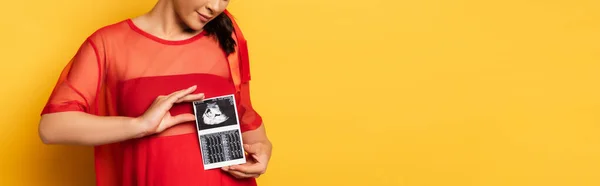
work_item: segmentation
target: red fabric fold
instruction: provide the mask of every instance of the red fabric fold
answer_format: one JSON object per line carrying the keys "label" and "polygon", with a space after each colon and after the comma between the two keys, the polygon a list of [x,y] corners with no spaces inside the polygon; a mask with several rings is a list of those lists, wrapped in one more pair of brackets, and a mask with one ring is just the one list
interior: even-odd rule
{"label": "red fabric fold", "polygon": [[[236,51],[230,56],[224,56],[217,43],[203,35],[182,42],[170,42],[148,37],[141,29],[137,29],[129,20],[106,26],[96,31],[83,43],[75,56],[63,69],[48,101],[41,114],[45,114],[68,111],[80,111],[99,116],[123,116],[123,109],[129,108],[128,104],[140,104],[130,108],[142,108],[150,101],[148,97],[141,98],[143,90],[136,90],[137,85],[130,80],[145,78],[187,78],[189,74],[202,74],[217,78],[232,79],[232,88],[239,99],[239,107],[241,131],[257,129],[262,123],[262,118],[251,105],[249,88],[250,68],[247,42],[232,15],[227,10],[223,12],[233,20],[235,33],[231,36],[237,41]],[[150,180],[155,178],[131,177],[133,172],[138,172],[144,169],[154,169],[150,173],[161,175],[155,170],[174,168],[167,164],[162,164],[150,160],[158,161],[162,158],[177,158],[171,150],[159,151],[161,156],[146,156],[149,161],[141,162],[136,160],[135,154],[143,154],[142,149],[150,151],[159,148],[170,148],[176,145],[186,145],[187,153],[195,153],[193,144],[189,144],[189,136],[150,137],[111,144],[94,146],[96,181],[97,186],[109,186],[122,185],[124,180],[139,179]],[[205,175],[220,176],[209,180],[220,180],[213,183],[202,183],[210,185],[246,186],[255,184],[255,180],[237,180],[220,173],[209,173],[195,169],[193,170]],[[167,88],[159,86],[155,92],[169,92],[183,87],[186,81],[202,83],[206,79],[176,79],[174,84]],[[130,90],[119,89],[124,82],[130,82],[127,87],[135,87]],[[122,100],[124,94],[135,94],[128,97],[135,100]],[[161,185],[157,182],[147,182],[146,185]],[[170,139],[169,146],[162,140]],[[164,144],[157,146],[146,146],[149,144]],[[176,159],[164,159],[165,163]],[[173,47],[164,46],[166,42],[169,46],[178,45]],[[150,167],[158,165],[167,167]],[[157,95],[149,94],[150,98]],[[123,165],[134,165],[128,167]]]}

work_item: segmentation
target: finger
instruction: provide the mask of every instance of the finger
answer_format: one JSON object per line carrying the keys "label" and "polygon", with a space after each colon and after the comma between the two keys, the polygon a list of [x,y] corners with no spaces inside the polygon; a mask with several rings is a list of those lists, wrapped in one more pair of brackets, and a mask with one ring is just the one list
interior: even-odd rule
{"label": "finger", "polygon": [[230,171],[230,174],[234,174],[238,176],[235,177],[240,178],[257,178],[261,175],[259,174],[248,174],[237,171]]}
{"label": "finger", "polygon": [[171,93],[167,95],[166,95],[161,96],[166,99],[167,99],[183,92],[185,92],[191,89],[195,89],[197,86],[195,85],[184,89],[182,89],[172,92]]}
{"label": "finger", "polygon": [[254,154],[250,155],[253,157],[256,162],[261,163],[262,163],[262,160],[260,160],[258,155]]}
{"label": "finger", "polygon": [[163,112],[165,112],[169,110],[177,100],[186,95],[191,93],[195,90],[197,86],[195,84],[194,86],[178,91],[172,93],[167,96],[160,96],[158,101],[157,104],[157,108]]}
{"label": "finger", "polygon": [[198,101],[202,101],[200,100],[204,99],[204,94],[202,93],[197,93],[199,94],[195,94],[187,95],[177,100],[176,103],[187,102]]}
{"label": "finger", "polygon": [[176,101],[189,94],[195,91],[197,87],[196,85],[193,86],[183,90],[178,91],[173,93],[167,97],[167,102],[171,103],[171,104],[176,102]]}
{"label": "finger", "polygon": [[229,171],[238,171],[247,174],[263,174],[265,171],[265,167],[263,164],[259,163],[251,163],[253,164],[248,164],[236,165],[229,167]]}
{"label": "finger", "polygon": [[258,147],[259,149],[259,145],[254,145],[244,144],[244,147],[245,151],[251,154],[255,154],[259,152],[258,149],[259,151]]}
{"label": "finger", "polygon": [[235,177],[239,179],[248,178],[256,178],[260,176],[259,174],[249,174],[238,171],[232,170],[228,170],[230,171],[226,171]]}
{"label": "finger", "polygon": [[247,144],[244,144],[244,148],[247,153],[257,162],[261,163],[264,161],[259,157],[264,154],[263,153],[261,150],[263,150],[263,147],[259,144],[255,144],[251,145]]}
{"label": "finger", "polygon": [[185,114],[180,114],[176,116],[173,117],[172,122],[169,122],[169,127],[178,124],[191,121],[195,121],[195,119],[196,119],[194,114],[187,113]]}

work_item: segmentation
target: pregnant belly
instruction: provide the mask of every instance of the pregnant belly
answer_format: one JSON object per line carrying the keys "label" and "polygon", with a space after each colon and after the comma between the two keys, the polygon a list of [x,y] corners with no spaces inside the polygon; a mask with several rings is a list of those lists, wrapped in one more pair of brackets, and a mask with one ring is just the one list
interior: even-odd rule
{"label": "pregnant belly", "polygon": [[[196,85],[198,87],[194,93],[204,93],[206,98],[215,97],[235,93],[235,89],[232,82],[228,79],[219,76],[208,74],[184,74],[180,75],[143,77],[124,81],[119,83],[117,93],[118,111],[121,116],[137,117],[141,116],[150,106],[159,95],[168,95],[174,92]],[[179,124],[167,129],[156,136],[167,136],[192,133],[196,131],[196,122],[192,121]],[[194,114],[192,102],[177,103],[170,109],[169,113],[173,116],[181,114]]]}

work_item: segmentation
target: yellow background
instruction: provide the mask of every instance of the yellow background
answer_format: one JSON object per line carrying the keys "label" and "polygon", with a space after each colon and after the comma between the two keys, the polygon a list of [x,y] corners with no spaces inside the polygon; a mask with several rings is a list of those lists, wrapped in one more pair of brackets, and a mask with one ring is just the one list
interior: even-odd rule
{"label": "yellow background", "polygon": [[[513,0],[493,1],[471,0],[356,0],[334,1],[300,0],[233,0],[229,8],[237,17],[249,41],[252,64],[254,105],[264,117],[275,149],[267,174],[258,180],[261,186],[343,185],[348,186],[376,185],[435,186],[565,186],[600,186],[600,38],[600,0]],[[93,184],[92,151],[87,147],[47,146],[42,144],[37,135],[38,114],[42,108],[60,71],[86,37],[99,27],[143,13],[151,8],[155,1],[143,0],[59,0],[51,1],[35,0],[7,1],[0,6],[1,26],[0,111],[0,185],[30,185],[75,186]]]}

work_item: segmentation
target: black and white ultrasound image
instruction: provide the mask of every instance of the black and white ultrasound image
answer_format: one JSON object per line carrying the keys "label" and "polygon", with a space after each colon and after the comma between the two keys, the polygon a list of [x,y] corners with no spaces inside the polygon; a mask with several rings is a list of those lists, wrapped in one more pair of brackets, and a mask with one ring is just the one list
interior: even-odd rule
{"label": "black and white ultrasound image", "polygon": [[198,130],[203,130],[226,126],[229,126],[238,124],[237,117],[235,101],[233,96],[225,96],[221,97],[215,98],[205,100],[201,102],[196,102],[194,103],[196,118],[198,126]]}
{"label": "black and white ultrasound image", "polygon": [[235,129],[237,130],[232,130],[221,132],[203,135],[200,136],[202,145],[203,158],[204,164],[210,164],[233,160],[240,159],[244,158],[244,152],[242,146],[242,142],[239,135],[239,130]]}

